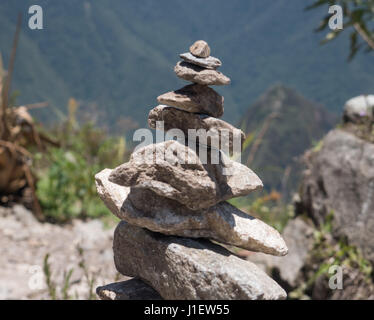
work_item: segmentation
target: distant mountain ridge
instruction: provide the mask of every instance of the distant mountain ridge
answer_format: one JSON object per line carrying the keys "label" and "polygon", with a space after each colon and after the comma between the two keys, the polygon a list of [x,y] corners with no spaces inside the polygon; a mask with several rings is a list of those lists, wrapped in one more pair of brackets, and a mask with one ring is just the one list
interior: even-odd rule
{"label": "distant mountain ridge", "polygon": [[[19,103],[32,103],[48,100],[54,108],[64,109],[69,98],[73,97],[87,104],[95,104],[100,112],[99,120],[111,125],[121,116],[130,117],[145,127],[144,115],[157,104],[156,97],[172,88],[178,89],[186,83],[177,78],[172,69],[179,59],[178,54],[186,51],[195,40],[204,39],[211,45],[212,55],[219,57],[223,63],[220,70],[232,79],[232,84],[226,88],[215,88],[225,99],[225,121],[237,122],[250,103],[267,88],[278,81],[292,87],[307,97],[325,105],[331,110],[338,110],[348,98],[364,93],[370,93],[374,85],[374,67],[372,56],[360,54],[352,63],[346,64],[349,40],[344,33],[337,40],[326,46],[318,45],[323,35],[312,33],[320,21],[327,13],[327,8],[304,12],[309,1],[291,0],[266,0],[258,1],[236,0],[215,0],[214,5],[198,0],[183,1],[179,0],[145,0],[141,2],[113,0],[102,1],[74,0],[55,1],[47,0],[37,0],[38,5],[42,6],[44,14],[44,29],[35,31],[28,28],[28,7],[36,3],[30,0],[1,0],[0,5],[0,50],[6,63],[8,63],[17,13],[23,13],[23,27],[17,55],[13,89],[20,91]],[[36,113],[45,120],[55,116],[49,108]]]}
{"label": "distant mountain ridge", "polygon": [[324,107],[306,99],[296,91],[279,83],[267,90],[248,110],[239,125],[247,136],[253,135],[252,142],[244,151],[242,155],[242,162],[250,166],[262,179],[267,190],[275,190],[288,194],[291,190],[295,191],[299,183],[301,164],[298,159],[306,150],[319,141],[323,136],[337,122],[337,116],[331,113]]}

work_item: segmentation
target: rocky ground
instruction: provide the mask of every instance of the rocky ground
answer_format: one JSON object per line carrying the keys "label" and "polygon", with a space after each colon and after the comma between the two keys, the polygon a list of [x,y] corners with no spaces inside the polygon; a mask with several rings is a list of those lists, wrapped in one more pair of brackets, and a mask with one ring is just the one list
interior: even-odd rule
{"label": "rocky ground", "polygon": [[73,299],[97,299],[95,292],[97,286],[126,278],[119,275],[114,267],[112,245],[114,228],[104,227],[102,221],[94,220],[86,222],[76,220],[71,224],[63,226],[38,222],[31,213],[22,206],[17,205],[12,208],[6,208],[0,207],[0,299],[52,299],[46,284],[46,276],[43,268],[45,255],[49,254],[49,259],[52,287],[56,285],[55,296],[56,300],[64,298],[63,290],[64,279],[70,270],[73,270],[67,288],[65,297]]}

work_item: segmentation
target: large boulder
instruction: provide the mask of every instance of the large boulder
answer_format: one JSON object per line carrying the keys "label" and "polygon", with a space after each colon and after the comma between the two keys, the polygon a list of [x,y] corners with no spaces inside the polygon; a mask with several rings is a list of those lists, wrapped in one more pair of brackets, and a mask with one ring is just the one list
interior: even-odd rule
{"label": "large boulder", "polygon": [[95,176],[98,193],[102,200],[115,215],[133,225],[146,228],[153,231],[165,234],[197,238],[207,238],[253,251],[259,251],[275,255],[287,255],[287,247],[279,233],[274,229],[261,221],[248,215],[226,202],[222,202],[208,209],[197,211],[193,211],[173,200],[161,197],[151,191],[135,189],[118,185],[109,181],[110,169],[105,169]]}
{"label": "large boulder", "polygon": [[352,134],[341,129],[334,129],[323,139],[321,149],[307,152],[306,158],[307,168],[305,172],[301,187],[301,201],[298,206],[298,210],[301,214],[305,212],[318,224],[322,224],[328,214],[333,214],[333,233],[336,238],[343,237],[348,238],[350,244],[355,245],[362,250],[365,257],[373,262],[374,258],[374,144],[359,138]]}
{"label": "large boulder", "polygon": [[153,287],[165,299],[247,299],[251,300],[264,299],[284,299],[286,295],[285,291],[273,280],[253,264],[235,256],[225,249],[206,240],[195,240],[186,238],[167,236],[134,226],[123,221],[117,226],[114,236],[113,248],[114,252],[114,259],[117,270],[124,275],[138,277]]}
{"label": "large boulder", "polygon": [[253,191],[262,188],[262,182],[254,172],[244,165],[230,159],[222,152],[204,148],[197,152],[177,141],[170,140],[161,143],[149,145],[139,149],[132,154],[129,162],[121,165],[113,170],[109,178],[110,181],[123,186],[129,186],[145,190],[150,190],[163,197],[175,200],[192,210],[196,210],[208,208],[224,200],[236,197],[247,195]]}

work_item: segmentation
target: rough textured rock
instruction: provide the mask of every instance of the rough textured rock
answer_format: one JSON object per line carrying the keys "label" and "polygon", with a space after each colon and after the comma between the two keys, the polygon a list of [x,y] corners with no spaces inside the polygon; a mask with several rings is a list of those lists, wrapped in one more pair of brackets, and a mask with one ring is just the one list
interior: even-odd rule
{"label": "rough textured rock", "polygon": [[194,65],[190,63],[183,61],[179,61],[175,67],[174,70],[177,76],[182,79],[203,85],[226,85],[230,84],[231,80],[226,76],[220,72],[215,70],[210,69],[206,69],[202,67]]}
{"label": "rough textured rock", "polygon": [[222,65],[221,61],[217,58],[210,56],[206,58],[202,58],[196,57],[189,52],[187,53],[180,54],[180,57],[184,60],[190,63],[209,69],[215,69],[221,66]]}
{"label": "rough textured rock", "polygon": [[[203,148],[199,155],[192,149],[174,140],[170,140],[161,143],[149,145],[139,149],[132,154],[129,161],[119,166],[112,171],[109,180],[120,185],[134,187],[145,190],[151,190],[161,196],[175,200],[193,210],[208,208],[217,203],[235,197],[247,195],[253,191],[262,188],[262,182],[255,173],[243,164],[233,161],[220,151]],[[203,154],[207,155],[205,160]],[[214,160],[218,164],[213,164]]]}
{"label": "rough textured rock", "polygon": [[298,211],[305,212],[318,224],[322,223],[329,213],[333,212],[333,233],[335,237],[346,236],[350,243],[360,248],[367,259],[374,261],[374,144],[358,138],[352,134],[339,129],[334,129],[322,140],[322,148],[318,151],[310,151],[306,157],[307,168],[301,186],[301,200]]}
{"label": "rough textured rock", "polygon": [[362,95],[351,99],[347,101],[344,107],[344,115],[343,117],[345,122],[360,123],[367,120],[367,119],[372,120],[374,119],[374,95]]}
{"label": "rough textured rock", "polygon": [[201,113],[209,115],[217,118],[222,116],[224,111],[223,104],[224,106],[224,98],[215,91],[207,86],[196,84],[192,84],[175,91],[168,92],[158,97],[157,99],[159,103],[177,107],[189,112],[196,113]]}
{"label": "rough textured rock", "polygon": [[169,235],[174,235],[197,238],[210,238],[219,242],[233,245],[253,251],[259,251],[275,255],[287,255],[287,248],[282,238],[276,230],[261,221],[246,214],[226,202],[222,202],[208,209],[197,212],[188,209],[175,201],[163,198],[150,191],[132,189],[114,184],[108,180],[111,170],[107,168],[95,176],[99,196],[115,215],[133,225]]}
{"label": "rough textured rock", "polygon": [[204,58],[206,58],[210,56],[210,48],[207,42],[206,42],[202,40],[197,40],[190,48],[190,53],[197,57]]}
{"label": "rough textured rock", "polygon": [[123,221],[117,227],[114,236],[113,248],[114,252],[114,259],[117,270],[124,275],[139,277],[157,290],[164,299],[284,299],[287,295],[280,286],[252,263],[238,258],[225,249],[206,240],[195,240],[184,238],[167,236],[130,225]]}
{"label": "rough textured rock", "polygon": [[[76,219],[70,224],[60,225],[38,222],[30,211],[19,205],[9,208],[0,207],[0,288],[0,300],[18,300],[22,299],[29,300],[46,300],[51,299],[44,277],[43,268],[45,255],[49,253],[49,261],[52,273],[52,280],[57,284],[56,297],[62,300],[61,287],[64,282],[64,276],[71,268],[73,271],[70,279],[71,283],[68,289],[68,295],[77,299],[87,299],[90,295],[90,284],[85,277],[85,273],[80,265],[83,258],[85,261],[86,271],[93,282],[94,287],[118,280],[126,280],[125,276],[118,279],[118,274],[113,264],[113,255],[112,248],[114,228],[104,227],[100,220],[83,221]],[[78,251],[78,246],[82,251]]]}
{"label": "rough textured rock", "polygon": [[96,292],[100,299],[105,300],[162,300],[162,298],[153,288],[146,284],[142,281],[136,278],[125,281],[113,283],[103,286],[97,287]]}
{"label": "rough textured rock", "polygon": [[262,265],[264,270],[271,274],[275,271],[283,283],[287,283],[287,286],[293,288],[301,284],[303,280],[302,271],[306,263],[307,263],[308,255],[313,246],[314,240],[313,236],[314,228],[306,223],[301,217],[297,217],[289,222],[283,232],[282,235],[289,249],[289,252],[287,256],[281,258],[273,256],[265,255],[261,253],[256,253],[249,256],[248,259],[258,265]]}
{"label": "rough textured rock", "polygon": [[245,135],[241,130],[234,127],[230,124],[220,119],[204,115],[190,113],[176,108],[160,105],[150,111],[148,118],[148,123],[151,129],[156,129],[156,121],[164,121],[164,130],[167,131],[176,128],[181,129],[187,138],[188,134],[188,130],[193,129],[198,130],[202,129],[210,133],[206,140],[197,138],[197,143],[202,143],[211,146],[212,144],[221,149],[233,153],[233,138],[238,139],[237,144],[240,149],[245,139]]}

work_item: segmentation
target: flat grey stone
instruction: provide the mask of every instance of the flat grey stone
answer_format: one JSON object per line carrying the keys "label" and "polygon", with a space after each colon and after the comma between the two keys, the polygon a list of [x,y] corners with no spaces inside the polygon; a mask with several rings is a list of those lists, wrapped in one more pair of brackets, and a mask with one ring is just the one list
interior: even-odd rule
{"label": "flat grey stone", "polygon": [[119,166],[112,171],[109,180],[120,185],[155,191],[160,196],[175,200],[193,210],[197,210],[207,208],[224,200],[246,195],[263,187],[261,180],[253,171],[243,164],[232,160],[222,152],[205,148],[194,150],[174,140],[171,140],[146,146],[135,151],[131,156],[129,161]]}
{"label": "flat grey stone", "polygon": [[231,80],[226,76],[220,72],[215,70],[209,69],[204,68],[184,61],[179,61],[175,67],[174,70],[177,76],[182,79],[203,85],[226,85],[230,84]]}
{"label": "flat grey stone", "polygon": [[119,218],[131,224],[164,234],[198,238],[207,238],[253,251],[258,251],[274,255],[285,255],[288,251],[286,244],[278,232],[263,222],[243,212],[226,202],[222,202],[208,209],[199,211],[193,211],[170,199],[159,197],[153,191],[142,190],[120,186],[109,181],[110,169],[105,169],[95,176],[98,194],[109,209]]}
{"label": "flat grey stone", "polygon": [[207,132],[206,139],[197,137],[196,142],[204,144],[218,148],[232,154],[234,150],[234,139],[237,139],[236,143],[237,143],[236,147],[240,149],[245,139],[245,135],[241,130],[234,127],[230,124],[217,118],[203,115],[190,113],[179,109],[163,105],[159,105],[150,111],[148,118],[149,128],[156,129],[156,122],[163,121],[164,129],[166,131],[176,128],[181,129],[187,138],[190,129],[199,130],[205,130],[202,132]]}
{"label": "flat grey stone", "polygon": [[103,286],[97,287],[96,292],[101,300],[162,300],[162,297],[151,287],[139,279],[134,279],[136,278],[125,281],[113,283]]}
{"label": "flat grey stone", "polygon": [[239,299],[248,300],[281,299],[286,298],[286,293],[277,283],[252,263],[239,258],[220,246],[203,239],[197,240],[186,238],[167,236],[134,226],[122,221],[115,230],[113,247],[115,266],[120,273],[127,276],[136,276],[150,284],[157,290],[164,299]]}
{"label": "flat grey stone", "polygon": [[206,114],[217,118],[222,116],[224,111],[224,98],[211,88],[203,85],[197,84],[191,84],[193,85],[188,85],[178,90],[169,92],[159,96],[157,99],[159,103],[177,107],[189,112]]}
{"label": "flat grey stone", "polygon": [[181,54],[180,53],[180,57],[184,60],[190,63],[209,69],[215,69],[221,66],[222,62],[217,58],[210,56],[206,58],[202,58],[196,57],[192,54],[189,52]]}

